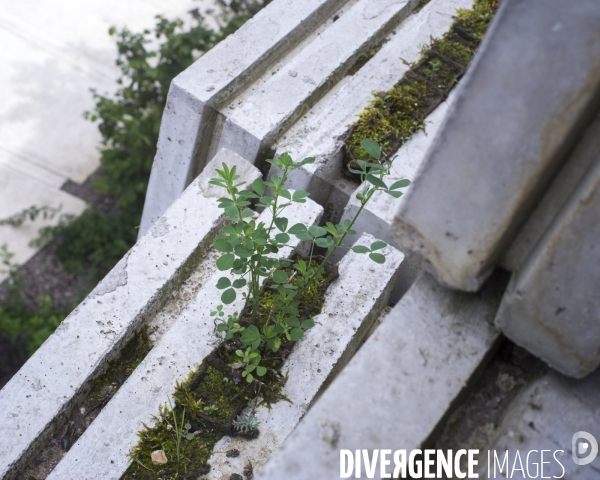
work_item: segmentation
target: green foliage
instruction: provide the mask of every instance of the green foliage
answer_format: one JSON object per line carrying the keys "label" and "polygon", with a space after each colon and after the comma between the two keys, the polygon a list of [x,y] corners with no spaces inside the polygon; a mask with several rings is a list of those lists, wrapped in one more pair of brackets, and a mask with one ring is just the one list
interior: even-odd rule
{"label": "green foliage", "polygon": [[[225,212],[228,223],[214,241],[214,248],[223,254],[215,261],[218,270],[230,273],[217,281],[217,288],[224,290],[220,300],[226,305],[234,302],[239,290],[251,306],[252,320],[250,326],[242,327],[233,315],[218,325],[217,331],[225,332],[227,341],[239,333],[239,340],[246,350],[237,350],[236,355],[241,358],[231,366],[236,369],[243,368],[242,376],[251,384],[255,375],[262,376],[268,371],[260,363],[262,356],[257,352],[267,348],[276,353],[284,341],[298,341],[314,323],[310,318],[300,323],[300,300],[312,283],[323,271],[332,254],[341,246],[346,235],[355,235],[352,227],[364,207],[376,191],[383,191],[396,198],[402,195],[400,189],[410,184],[409,180],[400,180],[389,186],[383,181],[390,173],[392,161],[383,158],[379,144],[372,140],[364,140],[361,145],[371,161],[358,160],[358,169],[349,169],[361,178],[364,188],[356,197],[362,205],[353,219],[347,219],[340,226],[328,222],[323,226],[309,226],[299,223],[290,226],[289,219],[283,216],[285,209],[294,203],[306,203],[307,192],[286,190],[285,185],[290,172],[314,161],[312,157],[295,163],[287,152],[268,162],[277,168],[281,175],[272,175],[270,181],[255,180],[249,189],[244,188],[245,182],[240,182],[234,166],[230,168],[223,162],[222,169],[216,169],[218,176],[208,182],[227,190],[227,196],[218,199],[219,205]],[[278,256],[282,248],[287,247],[292,236],[311,243],[309,261],[300,259],[295,262]],[[369,247],[353,246],[354,253],[368,253],[372,261],[382,264],[386,257],[379,251],[386,246],[385,242],[376,241]],[[269,300],[271,304],[268,313],[261,310],[262,280],[270,281]],[[270,213],[271,220],[266,223],[253,220],[252,202]],[[313,254],[317,247],[328,252],[320,264],[313,264]],[[211,315],[225,317],[221,304]]]}
{"label": "green foliage", "polygon": [[0,247],[0,273],[10,275],[7,281],[8,295],[6,300],[0,308],[0,333],[11,342],[21,344],[25,354],[30,355],[49,337],[65,317],[66,313],[53,307],[52,300],[49,296],[38,296],[36,311],[28,308],[22,294],[22,279],[19,274],[19,265],[12,261],[14,254],[8,250],[7,246],[3,243]]}

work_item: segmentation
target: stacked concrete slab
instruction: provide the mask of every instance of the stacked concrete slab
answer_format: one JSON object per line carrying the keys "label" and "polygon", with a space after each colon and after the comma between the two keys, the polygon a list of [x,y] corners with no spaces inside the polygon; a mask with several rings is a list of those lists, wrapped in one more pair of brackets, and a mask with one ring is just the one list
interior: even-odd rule
{"label": "stacked concrete slab", "polygon": [[[542,11],[537,3],[505,0],[461,87],[425,121],[425,131],[418,133],[397,152],[394,175],[414,181],[404,198],[375,197],[356,226],[360,244],[381,237],[390,244],[384,270],[374,270],[353,252],[341,259],[342,280],[329,291],[320,323],[306,335],[286,365],[305,374],[285,386],[295,405],[276,405],[271,412],[256,412],[269,430],[253,442],[224,438],[211,459],[213,479],[240,473],[248,460],[264,478],[334,478],[339,471],[339,449],[416,449],[431,443],[503,339],[498,329],[554,367],[572,376],[586,376],[599,365],[598,251],[598,121],[593,122],[600,83],[600,13],[591,0],[572,3],[553,0]],[[372,91],[388,90],[420,56],[420,45],[448,30],[456,8],[470,8],[471,0],[432,0],[417,13],[410,14],[418,2],[382,0],[277,0],[173,81],[164,115],[138,244],[0,394],[3,428],[22,431],[20,446],[3,449],[3,473],[13,476],[77,403],[91,381],[142,324],[158,324],[157,345],[53,472],[51,478],[119,478],[129,463],[127,457],[140,422],[149,420],[180,380],[221,340],[205,315],[217,299],[208,244],[222,220],[216,210],[216,193],[206,182],[219,162],[235,163],[246,181],[268,173],[264,159],[288,151],[296,159],[315,155],[316,162],[292,173],[288,187],[308,190],[314,200],[294,214],[307,223],[348,219],[357,211],[356,186],[342,176],[342,136],[371,98]],[[93,348],[79,352],[66,362],[50,354],[73,345],[79,347],[75,319],[87,325],[86,340]],[[401,299],[387,315],[380,315],[396,278],[400,278],[394,300]],[[507,288],[502,275],[489,275],[499,264],[513,273]],[[366,65],[354,70],[358,57],[379,48]],[[507,426],[519,416],[518,400],[506,415]],[[240,449],[240,457],[234,460],[217,452],[231,448]],[[378,317],[381,323],[351,359]],[[570,404],[551,387],[552,402]],[[583,405],[596,394],[582,387]],[[306,362],[320,364],[316,373],[305,367]]]}
{"label": "stacked concrete slab", "polygon": [[[448,114],[395,218],[395,232],[399,246],[420,257],[441,282],[453,288],[476,292],[497,265],[502,263],[515,273],[495,323],[510,338],[567,375],[582,378],[600,366],[600,299],[597,292],[600,281],[600,252],[598,245],[599,206],[597,136],[585,133],[596,116],[600,99],[600,12],[595,1],[571,3],[556,1],[541,6],[516,0],[504,1],[467,75]],[[562,176],[571,172],[568,180]]]}

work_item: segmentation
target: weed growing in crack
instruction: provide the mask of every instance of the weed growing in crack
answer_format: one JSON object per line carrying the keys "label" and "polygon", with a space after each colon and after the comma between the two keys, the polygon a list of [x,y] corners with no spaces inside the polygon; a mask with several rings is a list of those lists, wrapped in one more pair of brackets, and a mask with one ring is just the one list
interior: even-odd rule
{"label": "weed growing in crack", "polygon": [[[224,163],[210,183],[225,189],[228,195],[219,199],[219,207],[225,210],[226,220],[230,222],[214,240],[214,248],[223,254],[215,262],[218,269],[229,274],[218,279],[217,288],[223,290],[221,301],[226,305],[233,304],[239,291],[251,307],[251,321],[245,326],[239,323],[234,313],[217,326],[217,330],[225,333],[225,339],[231,339],[237,333],[244,350],[236,350],[237,360],[231,366],[235,369],[243,369],[242,376],[249,383],[266,374],[267,368],[262,365],[260,351],[269,350],[276,353],[284,341],[299,341],[307,330],[315,325],[312,319],[299,320],[299,302],[313,281],[321,275],[328,261],[338,248],[349,248],[342,245],[345,236],[357,234],[352,227],[365,206],[377,191],[383,191],[396,198],[403,194],[400,189],[409,185],[411,181],[403,179],[389,186],[383,181],[391,171],[392,161],[382,155],[379,143],[365,139],[361,144],[370,157],[369,161],[358,160],[358,168],[349,170],[360,177],[364,187],[357,197],[361,205],[354,217],[336,225],[328,222],[323,226],[299,224],[290,225],[289,219],[283,216],[285,209],[294,203],[305,203],[309,193],[301,190],[289,191],[285,186],[290,172],[305,165],[313,163],[315,158],[308,158],[295,163],[287,152],[268,162],[280,171],[280,175],[273,175],[269,181],[255,180],[251,189],[241,189],[245,182],[239,182],[235,166],[230,168]],[[283,247],[288,247],[292,236],[311,245],[308,260],[282,258],[277,255]],[[381,241],[375,241],[369,246],[355,246],[351,249],[356,253],[369,255],[370,259],[379,264],[385,263],[385,257],[380,251],[388,245]],[[261,314],[261,296],[263,280],[269,281],[271,308]],[[249,208],[252,202],[271,213],[271,220],[265,223],[254,220],[254,212]],[[327,252],[321,262],[315,264],[315,251],[317,247]],[[224,320],[225,314],[222,304],[210,314]]]}

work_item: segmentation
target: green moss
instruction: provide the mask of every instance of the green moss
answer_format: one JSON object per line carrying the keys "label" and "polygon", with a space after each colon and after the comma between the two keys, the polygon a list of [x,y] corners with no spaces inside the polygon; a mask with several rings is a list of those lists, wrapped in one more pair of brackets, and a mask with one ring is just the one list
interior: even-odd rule
{"label": "green moss", "polygon": [[[167,405],[163,405],[155,418],[153,426],[145,425],[143,430],[138,433],[139,441],[131,453],[132,463],[125,474],[124,479],[195,479],[209,471],[208,459],[212,455],[215,443],[223,436],[222,432],[215,429],[215,424],[204,420],[203,414],[211,416],[215,421],[226,423],[242,406],[246,405],[259,394],[263,402],[268,406],[276,400],[287,399],[281,392],[286,380],[278,372],[283,362],[281,351],[276,354],[266,350],[261,350],[261,364],[268,368],[268,373],[260,379],[264,385],[258,392],[253,384],[249,385],[243,380],[237,384],[219,369],[209,366],[205,369],[197,386],[191,387],[202,365],[190,373],[186,381],[177,385],[173,398],[175,403],[172,411]],[[304,308],[303,317],[311,317],[319,313],[322,307],[325,290],[326,273],[324,272],[316,277],[307,288],[301,303],[310,307]],[[230,365],[238,360],[235,354],[235,338],[219,346],[217,351],[226,364]],[[260,303],[261,317],[265,323],[274,302],[272,290],[267,287],[263,292]],[[179,425],[189,425],[180,444],[179,461],[177,461],[177,434],[174,425],[173,413]],[[151,461],[151,453],[156,450],[163,450],[168,458],[167,465],[154,465]],[[313,260],[312,266],[316,268],[319,264]],[[186,438],[186,432],[193,434],[190,438]],[[295,278],[291,284],[297,283]]]}
{"label": "green moss", "polygon": [[89,394],[84,404],[86,411],[109,400],[118,390],[120,386],[133,372],[146,356],[153,346],[153,344],[149,338],[148,327],[144,326],[137,335],[130,340],[123,349],[119,358],[109,363],[109,365],[105,373],[96,379],[93,383]]}
{"label": "green moss", "polygon": [[[360,145],[361,140],[370,139],[377,141],[386,155],[391,155],[417,131],[424,128],[423,123],[427,115],[444,100],[466,69],[498,6],[500,0],[477,0],[472,10],[458,10],[456,19],[451,28],[442,38],[433,40],[430,46],[422,51],[421,57],[395,86],[386,92],[377,92],[367,108],[359,116],[359,120],[350,128],[345,142],[346,164],[351,164],[358,159],[370,158]],[[428,1],[422,1],[417,8],[421,8]]]}

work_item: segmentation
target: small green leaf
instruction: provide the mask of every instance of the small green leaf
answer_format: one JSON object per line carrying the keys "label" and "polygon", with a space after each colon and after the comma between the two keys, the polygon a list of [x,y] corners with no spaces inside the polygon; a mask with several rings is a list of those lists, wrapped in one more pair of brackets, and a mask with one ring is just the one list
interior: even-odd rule
{"label": "small green leaf", "polygon": [[243,218],[249,218],[253,216],[254,214],[253,210],[245,209],[243,211],[242,209],[241,216]]}
{"label": "small green leaf", "polygon": [[323,248],[328,248],[330,245],[329,238],[318,238],[315,240],[315,244],[320,247]]}
{"label": "small green leaf", "polygon": [[219,324],[217,327],[217,331],[220,332],[222,332],[228,329],[228,327],[227,325],[223,323],[224,324]]}
{"label": "small green leaf", "polygon": [[319,226],[313,225],[308,228],[308,231],[315,237],[321,237],[327,234],[327,231],[323,228]]}
{"label": "small green leaf", "polygon": [[226,239],[221,236],[217,236],[214,241],[213,243],[214,247],[217,251],[222,252],[228,253],[233,251],[233,248],[231,244]]}
{"label": "small green leaf", "polygon": [[185,431],[186,430],[189,430],[191,428],[191,424],[190,423],[186,423],[184,426]]}
{"label": "small green leaf", "polygon": [[225,305],[230,304],[234,301],[236,297],[236,293],[234,289],[232,288],[228,288],[230,289],[225,290],[221,296],[221,300]]}
{"label": "small green leaf", "polygon": [[357,253],[361,254],[370,252],[370,250],[368,247],[360,245],[358,245],[353,247],[352,248],[352,252],[353,250],[356,254]]}
{"label": "small green leaf", "polygon": [[186,435],[186,439],[189,441],[193,440],[195,437],[193,433],[189,433],[187,434]]}
{"label": "small green leaf", "polygon": [[217,268],[221,271],[225,271],[230,269],[234,266],[233,265],[235,259],[235,255],[232,253],[227,253],[219,258],[216,263]]}
{"label": "small green leaf", "polygon": [[233,282],[233,287],[236,288],[240,288],[244,287],[247,283],[246,279],[238,279]]}
{"label": "small green leaf", "polygon": [[288,276],[284,271],[280,270],[276,270],[273,274],[273,281],[280,284],[287,282]]}
{"label": "small green leaf", "polygon": [[381,254],[377,253],[370,253],[369,256],[371,259],[377,263],[382,264],[385,262],[385,256]]}
{"label": "small green leaf", "polygon": [[376,241],[371,244],[371,251],[373,251],[385,248],[387,245],[388,244],[382,241]]}
{"label": "small green leaf", "polygon": [[287,228],[288,223],[288,219],[287,218],[279,217],[281,218],[276,218],[274,221],[275,224],[280,231],[285,232]]}
{"label": "small green leaf", "polygon": [[394,190],[405,187],[409,186],[411,184],[410,180],[406,179],[402,179],[404,180],[400,180],[392,184],[389,188],[390,190]]}
{"label": "small green leaf", "polygon": [[314,327],[315,324],[313,320],[312,319],[308,319],[304,321],[303,321],[301,325],[301,328],[305,330],[310,328]]}
{"label": "small green leaf", "polygon": [[289,190],[283,189],[279,192],[279,193],[281,197],[286,198],[284,199],[291,200],[292,198],[292,196]]}
{"label": "small green leaf", "polygon": [[303,336],[304,335],[304,331],[300,328],[295,328],[290,332],[290,336],[291,340],[296,341],[300,340]]}
{"label": "small green leaf", "polygon": [[265,375],[267,371],[267,369],[266,368],[262,366],[258,366],[256,370],[256,372],[257,376],[261,377]]}
{"label": "small green leaf", "polygon": [[221,277],[217,282],[216,287],[219,289],[223,289],[227,288],[231,286],[231,280],[225,277]]}
{"label": "small green leaf", "polygon": [[370,174],[367,174],[365,178],[366,180],[375,186],[385,189],[387,189],[386,185],[382,180],[375,176]]}
{"label": "small green leaf", "polygon": [[290,237],[287,233],[280,233],[275,236],[275,238],[279,243],[286,244],[287,244],[288,241],[289,243]]}
{"label": "small green leaf", "polygon": [[246,377],[247,383],[251,383],[253,381],[253,377],[252,374],[248,373]]}
{"label": "small green leaf", "polygon": [[386,190],[386,194],[387,193],[395,198],[400,198],[403,194],[403,192],[399,191],[394,191]]}
{"label": "small green leaf", "polygon": [[309,195],[306,191],[300,190],[293,192],[292,200],[295,202],[300,203],[305,203],[306,199]]}
{"label": "small green leaf", "polygon": [[361,143],[362,148],[373,158],[377,160],[379,160],[381,156],[381,152],[380,147],[378,143],[372,140],[363,140]]}
{"label": "small green leaf", "polygon": [[258,195],[262,196],[264,195],[265,187],[263,180],[261,178],[257,178],[252,184],[252,186],[254,190]]}
{"label": "small green leaf", "polygon": [[300,323],[298,319],[294,317],[291,317],[286,320],[287,325],[291,327],[300,327]]}
{"label": "small green leaf", "polygon": [[237,244],[234,250],[236,255],[240,257],[241,258],[248,258],[252,256],[253,252],[253,251],[247,248],[240,244]]}

